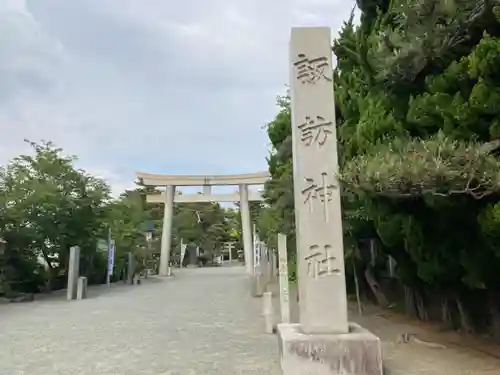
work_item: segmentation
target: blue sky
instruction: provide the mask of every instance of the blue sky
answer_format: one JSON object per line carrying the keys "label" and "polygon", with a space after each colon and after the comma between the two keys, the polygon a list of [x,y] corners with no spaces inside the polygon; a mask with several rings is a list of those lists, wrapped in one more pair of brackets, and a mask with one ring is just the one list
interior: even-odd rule
{"label": "blue sky", "polygon": [[179,1],[155,0],[0,0],[0,164],[27,150],[23,139],[52,141],[69,153],[79,156],[79,166],[109,181],[116,193],[133,185],[136,171],[178,174],[248,173],[265,170],[269,143],[263,126],[276,114],[275,97],[284,91],[288,75],[288,43],[291,26],[330,26],[335,34],[349,15],[355,1],[341,0],[187,0]]}

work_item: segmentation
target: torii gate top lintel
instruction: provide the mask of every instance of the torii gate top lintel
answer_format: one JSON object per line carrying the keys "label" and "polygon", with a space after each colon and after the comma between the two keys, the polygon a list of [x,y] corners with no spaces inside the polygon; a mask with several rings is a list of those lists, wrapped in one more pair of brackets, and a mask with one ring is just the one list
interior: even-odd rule
{"label": "torii gate top lintel", "polygon": [[205,186],[228,185],[262,185],[271,178],[269,172],[265,171],[266,172],[261,172],[246,174],[211,175],[178,175],[154,174],[139,172],[136,173],[137,177],[142,180],[145,185],[150,186],[166,186],[170,185],[177,186]]}

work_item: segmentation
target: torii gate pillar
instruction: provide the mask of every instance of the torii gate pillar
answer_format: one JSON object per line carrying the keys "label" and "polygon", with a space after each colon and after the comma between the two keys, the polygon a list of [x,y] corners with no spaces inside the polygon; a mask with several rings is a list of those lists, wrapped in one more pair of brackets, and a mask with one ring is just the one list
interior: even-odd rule
{"label": "torii gate pillar", "polygon": [[168,271],[170,260],[171,238],[172,234],[171,233],[172,228],[173,212],[174,201],[175,191],[175,186],[171,185],[166,186],[164,208],[164,213],[162,233],[160,262],[159,273],[160,276],[169,276],[169,271]]}
{"label": "torii gate pillar", "polygon": [[253,263],[253,241],[251,221],[249,204],[248,193],[248,186],[243,184],[239,186],[240,196],[240,211],[241,215],[242,231],[244,254],[246,271],[248,275],[253,275],[254,270]]}

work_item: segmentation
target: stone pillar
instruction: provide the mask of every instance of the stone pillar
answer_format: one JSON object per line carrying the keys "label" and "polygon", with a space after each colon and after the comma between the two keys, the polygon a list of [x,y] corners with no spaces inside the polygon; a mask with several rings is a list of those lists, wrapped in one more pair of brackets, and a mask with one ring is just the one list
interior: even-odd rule
{"label": "stone pillar", "polygon": [[168,276],[168,268],[170,260],[171,240],[171,234],[173,214],[174,198],[175,190],[175,186],[170,185],[166,186],[164,208],[164,215],[162,232],[161,245],[160,265],[159,270],[159,276]]}
{"label": "stone pillar", "polygon": [[88,280],[86,277],[80,277],[78,278],[77,293],[77,300],[82,300],[87,298]]}
{"label": "stone pillar", "polygon": [[254,227],[253,234],[252,255],[253,264],[252,281],[252,295],[255,297],[261,297],[265,291],[266,284],[265,281],[265,260],[263,256],[263,245],[260,241]]}
{"label": "stone pillar", "polygon": [[330,29],[325,27],[292,28],[290,50],[290,72],[293,162],[299,296],[300,324],[279,324],[278,329],[281,354],[281,364],[284,375],[307,374],[311,375],[344,374],[382,375],[381,345],[378,338],[358,325],[348,323],[346,287],[344,263],[341,200],[340,187],[337,178],[338,170],[337,143],[333,86],[333,73]]}
{"label": "stone pillar", "polygon": [[334,100],[332,87],[331,42],[329,28],[293,28],[292,33],[291,53],[292,65],[291,89],[292,107],[292,143],[294,159],[294,182],[296,227],[300,228],[297,238],[297,258],[300,296],[306,296],[307,303],[300,303],[300,322],[305,333],[348,333],[346,286],[344,268],[342,220],[339,185],[336,177],[338,166]]}
{"label": "stone pillar", "polygon": [[263,275],[259,274],[256,275],[251,277],[252,281],[252,296],[255,297],[262,297],[262,296],[265,291],[265,284]]}
{"label": "stone pillar", "polygon": [[263,309],[264,325],[264,329],[265,333],[267,333],[272,334],[274,329],[274,313],[272,301],[272,293],[270,292],[266,292],[264,293],[263,294]]}
{"label": "stone pillar", "polygon": [[244,184],[239,186],[240,198],[240,207],[242,228],[244,253],[245,261],[246,271],[248,275],[253,275],[253,258],[252,229],[248,196],[248,186]]}
{"label": "stone pillar", "polygon": [[67,300],[71,300],[76,298],[77,285],[79,274],[80,248],[78,245],[70,247],[70,251],[68,267],[68,271],[67,294]]}
{"label": "stone pillar", "polygon": [[290,323],[290,312],[289,289],[288,271],[287,254],[287,240],[285,235],[280,233],[278,237],[279,279],[280,301],[281,323]]}

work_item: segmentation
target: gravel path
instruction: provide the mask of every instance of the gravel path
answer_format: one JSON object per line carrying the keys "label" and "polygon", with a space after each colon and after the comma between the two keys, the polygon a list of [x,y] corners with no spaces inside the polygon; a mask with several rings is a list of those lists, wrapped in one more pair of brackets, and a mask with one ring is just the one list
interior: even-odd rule
{"label": "gravel path", "polygon": [[58,296],[31,303],[0,306],[0,375],[100,375],[178,375],[237,375],[241,374],[278,375],[280,371],[276,336],[263,334],[260,300],[251,298],[243,267],[177,270],[175,279],[151,279],[138,286],[95,287],[90,290],[89,299],[81,301],[66,301]]}
{"label": "gravel path", "polygon": [[[361,318],[354,311],[351,315],[353,320],[369,329],[381,339],[384,358],[385,375],[500,375],[500,361],[494,358],[467,348],[450,345],[440,339],[440,335],[429,336],[427,331],[422,329],[415,325],[392,321],[377,314],[372,315],[368,312]],[[400,344],[395,341],[404,332],[414,333],[422,339],[441,344],[445,344],[446,349],[433,348],[420,344],[413,343],[409,344]]]}
{"label": "gravel path", "polygon": [[[91,287],[89,300],[67,302],[62,293],[49,296],[33,303],[0,305],[0,375],[195,375],[281,375],[276,336],[264,334],[261,313],[261,299],[252,298],[243,267],[177,270],[174,279],[150,279],[138,286]],[[396,344],[395,340],[400,333],[408,331],[426,335],[415,326],[389,320],[368,312],[361,318],[352,313],[351,318],[371,330],[381,338],[387,375],[500,375],[500,361],[473,351],[453,346],[440,350],[413,344]]]}

